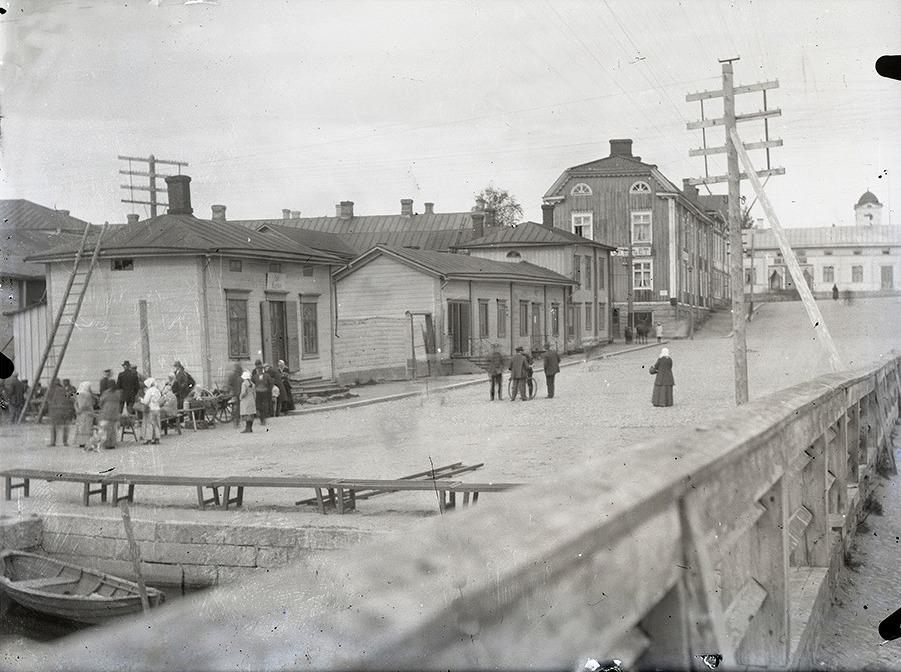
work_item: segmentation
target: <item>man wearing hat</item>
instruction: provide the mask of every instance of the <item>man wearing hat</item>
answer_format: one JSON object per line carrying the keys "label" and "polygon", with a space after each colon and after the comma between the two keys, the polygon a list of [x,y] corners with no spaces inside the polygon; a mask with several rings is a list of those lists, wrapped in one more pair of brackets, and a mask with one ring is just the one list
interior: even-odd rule
{"label": "man wearing hat", "polygon": [[118,374],[117,381],[118,388],[122,390],[123,400],[127,407],[128,413],[132,412],[134,403],[137,396],[141,389],[141,382],[137,373],[128,360],[126,360],[122,363],[123,371]]}
{"label": "man wearing hat", "polygon": [[502,383],[504,367],[503,355],[501,354],[499,345],[493,342],[486,368],[489,378],[491,387],[490,392],[490,400],[494,400],[496,391],[498,400],[502,400]]}
{"label": "man wearing hat", "polygon": [[115,382],[111,376],[111,369],[105,369],[103,372],[103,376],[99,383],[99,394],[101,394],[107,389],[115,386]]}
{"label": "man wearing hat", "polygon": [[526,381],[528,376],[529,360],[524,353],[524,348],[521,346],[517,346],[509,367],[513,384],[511,401],[515,401],[517,396],[517,392],[519,392],[521,400],[527,400]]}
{"label": "man wearing hat", "polygon": [[195,386],[195,382],[193,378],[185,369],[180,361],[177,360],[173,363],[175,380],[172,385],[172,391],[176,396],[179,409],[183,408],[184,400],[192,393]]}
{"label": "man wearing hat", "polygon": [[272,396],[271,392],[273,384],[272,378],[260,359],[255,360],[255,367],[251,375],[251,382],[253,383],[255,391],[255,402],[256,412],[260,420],[260,425],[265,425],[266,418],[269,417],[272,404]]}

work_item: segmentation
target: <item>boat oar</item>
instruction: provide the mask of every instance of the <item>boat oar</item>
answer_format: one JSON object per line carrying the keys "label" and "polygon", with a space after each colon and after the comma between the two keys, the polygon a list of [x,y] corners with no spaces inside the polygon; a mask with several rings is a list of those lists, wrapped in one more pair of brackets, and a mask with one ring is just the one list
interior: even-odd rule
{"label": "boat oar", "polygon": [[150,607],[146,587],[141,573],[139,551],[134,535],[128,507],[127,500],[123,499],[120,503],[124,525],[128,541],[131,557],[136,575],[143,610],[145,614],[149,612]]}

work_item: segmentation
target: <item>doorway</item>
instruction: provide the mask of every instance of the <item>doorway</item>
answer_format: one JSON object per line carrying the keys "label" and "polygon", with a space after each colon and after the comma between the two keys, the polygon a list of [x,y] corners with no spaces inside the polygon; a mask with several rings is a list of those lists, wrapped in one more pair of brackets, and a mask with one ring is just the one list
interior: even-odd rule
{"label": "doorway", "polygon": [[889,290],[893,289],[893,266],[881,266],[881,290]]}
{"label": "doorway", "polygon": [[271,358],[268,360],[274,364],[283,359],[289,367],[293,364],[289,359],[287,349],[288,334],[287,333],[287,313],[285,301],[269,301],[270,348]]}
{"label": "doorway", "polygon": [[451,356],[469,356],[470,350],[471,318],[471,307],[468,302],[456,301],[448,301],[448,330],[451,349]]}

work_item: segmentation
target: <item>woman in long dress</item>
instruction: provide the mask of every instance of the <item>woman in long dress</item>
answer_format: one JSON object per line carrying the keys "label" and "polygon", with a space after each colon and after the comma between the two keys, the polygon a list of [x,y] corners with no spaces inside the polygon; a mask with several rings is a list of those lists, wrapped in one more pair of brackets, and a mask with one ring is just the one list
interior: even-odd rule
{"label": "woman in long dress", "polygon": [[672,372],[673,363],[670,357],[669,349],[664,347],[661,350],[660,356],[650,370],[651,375],[656,374],[655,379],[652,397],[652,404],[656,407],[667,407],[673,405],[673,392],[674,380]]}
{"label": "woman in long dress", "polygon": [[95,417],[94,406],[94,401],[90,381],[84,381],[78,386],[75,401],[75,411],[76,415],[75,428],[75,442],[80,448],[85,448],[92,435]]}
{"label": "woman in long dress", "polygon": [[243,371],[242,376],[241,392],[239,396],[240,406],[240,413],[245,423],[245,428],[241,433],[252,433],[252,428],[254,417],[257,411],[255,386],[251,381],[251,373],[247,371]]}

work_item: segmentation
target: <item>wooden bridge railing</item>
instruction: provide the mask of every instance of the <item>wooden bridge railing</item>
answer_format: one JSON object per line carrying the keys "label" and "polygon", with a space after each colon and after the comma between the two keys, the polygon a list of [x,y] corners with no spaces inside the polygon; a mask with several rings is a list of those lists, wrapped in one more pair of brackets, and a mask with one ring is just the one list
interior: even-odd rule
{"label": "wooden bridge railing", "polygon": [[388,540],[365,544],[319,563],[300,563],[253,583],[230,586],[166,607],[148,620],[74,639],[56,658],[71,666],[113,670],[124,666],[151,669],[270,669],[286,667],[357,669],[577,669],[588,658],[620,658],[627,667],[702,668],[699,654],[723,655],[721,669],[752,665],[780,668],[797,661],[812,640],[813,620],[828,602],[831,580],[854,528],[857,508],[872,486],[877,460],[892,468],[890,431],[900,412],[901,357],[857,371],[827,375],[741,406],[722,418],[654,442],[634,446],[509,493],[478,510],[426,519]]}

